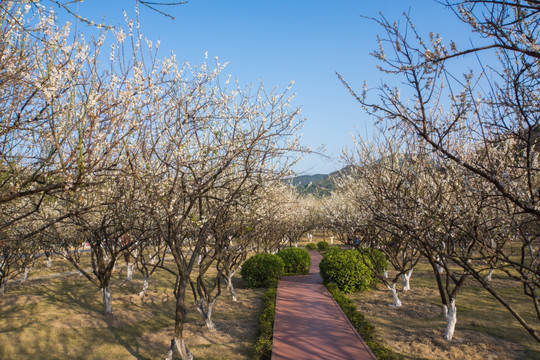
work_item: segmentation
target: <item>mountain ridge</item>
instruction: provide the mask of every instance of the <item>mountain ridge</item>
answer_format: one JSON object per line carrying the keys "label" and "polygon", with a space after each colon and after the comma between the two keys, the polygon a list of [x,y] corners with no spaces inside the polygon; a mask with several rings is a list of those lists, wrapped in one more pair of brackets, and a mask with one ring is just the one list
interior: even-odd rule
{"label": "mountain ridge", "polygon": [[329,174],[300,175],[292,178],[290,178],[290,183],[295,186],[300,194],[307,195],[308,194],[321,197],[330,195],[335,189],[335,179],[350,173],[350,166],[346,166],[340,170],[335,171]]}

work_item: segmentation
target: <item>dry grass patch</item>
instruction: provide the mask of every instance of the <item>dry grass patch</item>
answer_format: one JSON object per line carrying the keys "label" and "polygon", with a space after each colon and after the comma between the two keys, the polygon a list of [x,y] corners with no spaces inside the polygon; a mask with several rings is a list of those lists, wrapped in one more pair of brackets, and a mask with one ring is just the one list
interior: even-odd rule
{"label": "dry grass patch", "polygon": [[[85,278],[75,275],[36,279],[40,272],[34,271],[34,280],[22,283],[14,281],[9,284],[6,295],[0,297],[0,359],[150,359],[163,358],[169,346],[173,331],[175,297],[171,294],[175,279],[166,271],[158,271],[150,281],[150,287],[143,300],[138,296],[143,284],[142,277],[136,272],[132,282],[125,281],[125,269],[120,267],[114,275],[112,285],[113,307],[112,317],[103,315],[100,291]],[[238,301],[233,303],[227,291],[223,293],[215,305],[213,318],[216,324],[216,331],[207,331],[199,314],[194,308],[192,299],[188,297],[190,307],[185,332],[187,344],[197,359],[251,359],[257,332],[257,319],[261,309],[264,289],[243,289],[241,280],[236,280]],[[41,275],[49,275],[50,269],[41,267]],[[60,264],[62,272],[66,270],[65,264]]]}
{"label": "dry grass patch", "polygon": [[[457,296],[458,318],[454,339],[450,342],[443,340],[446,323],[442,311],[441,303],[434,278],[426,264],[421,264],[415,271],[411,280],[411,291],[399,294],[404,306],[399,308],[390,306],[392,299],[389,291],[382,286],[364,293],[351,294],[350,298],[356,302],[359,309],[377,329],[389,346],[409,359],[460,359],[483,360],[540,359],[540,346],[498,302],[488,293],[473,281],[469,281]],[[495,278],[492,284],[504,294],[532,324],[537,324],[530,301],[521,294],[521,289],[518,284],[501,276]]]}

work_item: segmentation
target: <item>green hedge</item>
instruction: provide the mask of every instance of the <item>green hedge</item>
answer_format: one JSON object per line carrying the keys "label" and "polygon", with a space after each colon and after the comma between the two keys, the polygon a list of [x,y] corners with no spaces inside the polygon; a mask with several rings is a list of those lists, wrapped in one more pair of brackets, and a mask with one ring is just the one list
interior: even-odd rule
{"label": "green hedge", "polygon": [[320,273],[325,283],[335,283],[341,291],[348,293],[356,291],[363,291],[368,289],[369,285],[373,283],[373,278],[371,270],[363,263],[362,256],[357,250],[332,250],[325,254],[320,264]]}
{"label": "green hedge", "polygon": [[259,319],[259,334],[255,346],[255,353],[254,360],[271,360],[273,336],[273,327],[274,323],[277,289],[276,287],[271,287],[266,292],[263,299],[263,309]]}
{"label": "green hedge", "polygon": [[388,263],[385,255],[380,251],[376,249],[370,248],[363,248],[359,247],[355,249],[364,257],[364,261],[367,261],[375,270],[381,274],[388,270]]}
{"label": "green hedge", "polygon": [[345,296],[335,283],[330,283],[325,285],[329,291],[341,308],[349,320],[372,351],[378,360],[404,360],[403,356],[395,352],[387,346],[376,332],[374,326],[368,322],[363,314],[359,313],[354,302]]}
{"label": "green hedge", "polygon": [[321,241],[317,243],[317,248],[321,251],[327,251],[329,248],[329,244],[325,241]]}
{"label": "green hedge", "polygon": [[308,250],[315,250],[317,249],[317,245],[313,243],[309,243],[304,247]]}
{"label": "green hedge", "polygon": [[276,286],[279,279],[284,273],[284,269],[285,265],[281,257],[271,254],[264,253],[255,255],[247,260],[242,266],[241,273],[242,278],[248,288],[269,287]]}
{"label": "green hedge", "polygon": [[285,274],[290,275],[299,275],[308,274],[311,263],[311,258],[307,250],[300,248],[287,248],[280,251],[277,255],[283,260],[284,264],[284,268]]}

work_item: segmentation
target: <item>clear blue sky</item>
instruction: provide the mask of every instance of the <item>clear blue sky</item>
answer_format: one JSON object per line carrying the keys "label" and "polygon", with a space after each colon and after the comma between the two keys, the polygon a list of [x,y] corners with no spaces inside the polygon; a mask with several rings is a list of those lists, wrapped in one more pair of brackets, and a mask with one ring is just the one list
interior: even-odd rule
{"label": "clear blue sky", "polygon": [[[426,34],[430,31],[441,33],[445,39],[468,38],[468,29],[457,21],[452,13],[433,0],[383,0],[377,1],[341,0],[189,0],[187,4],[173,7],[161,7],[175,17],[174,21],[144,7],[140,8],[141,29],[145,37],[155,41],[160,38],[162,55],[167,55],[172,50],[181,62],[202,63],[206,50],[210,58],[217,56],[221,62],[229,62],[226,71],[245,84],[263,82],[267,88],[285,89],[290,81],[294,81],[295,105],[302,107],[302,115],[307,119],[302,134],[302,143],[313,148],[324,145],[330,161],[314,155],[305,157],[295,169],[302,174],[327,173],[342,168],[339,158],[343,147],[352,145],[351,134],[358,132],[368,138],[373,130],[373,122],[341,84],[335,74],[338,70],[356,89],[361,89],[365,79],[371,88],[380,84],[380,75],[375,67],[376,61],[368,54],[377,48],[376,35],[382,31],[374,22],[361,17],[377,17],[380,10],[388,20],[402,20],[401,13],[409,10],[420,32]],[[86,0],[79,8],[79,12],[95,20],[100,20],[103,15],[111,25],[123,24],[122,10],[134,14],[134,0]]]}

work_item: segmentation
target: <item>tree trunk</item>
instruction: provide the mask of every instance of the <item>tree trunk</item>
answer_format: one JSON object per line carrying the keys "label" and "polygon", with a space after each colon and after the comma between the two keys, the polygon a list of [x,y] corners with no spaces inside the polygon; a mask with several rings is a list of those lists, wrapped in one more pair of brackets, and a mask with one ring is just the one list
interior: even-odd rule
{"label": "tree trunk", "polygon": [[405,292],[410,290],[410,279],[412,275],[413,269],[410,269],[408,272],[401,274],[402,283],[403,287],[403,291]]}
{"label": "tree trunk", "polygon": [[47,256],[46,260],[46,264],[47,268],[50,268],[52,264],[52,258],[51,256]]}
{"label": "tree trunk", "polygon": [[391,285],[387,285],[388,289],[391,291],[393,298],[394,303],[393,304],[394,307],[401,307],[402,305],[402,304],[398,296],[396,288],[396,284],[395,282],[390,286]]}
{"label": "tree trunk", "polygon": [[233,272],[228,276],[226,277],[227,283],[227,288],[229,291],[231,295],[233,301],[237,301],[237,296],[232,282],[232,278],[234,274],[234,272]]}
{"label": "tree trunk", "polygon": [[[436,266],[438,273],[441,274],[444,272],[444,268],[437,263]],[[439,260],[440,262],[440,258],[438,255],[436,259],[438,263]]]}
{"label": "tree trunk", "polygon": [[106,285],[106,286],[101,288],[103,303],[104,309],[104,313],[107,314],[111,314],[112,312],[112,296],[111,292],[110,285]]}
{"label": "tree trunk", "polygon": [[181,356],[182,360],[193,360],[193,356],[190,352],[185,345],[184,340],[183,338],[179,338],[175,337],[171,342],[171,346],[167,354],[167,356],[165,360],[173,360],[174,348],[176,347]]}
{"label": "tree trunk", "polygon": [[200,313],[204,321],[207,328],[212,331],[215,330],[215,326],[212,320],[212,314],[213,306],[215,302],[215,299],[209,302],[203,299],[200,299],[200,300],[196,302],[196,307],[197,309]]}
{"label": "tree trunk", "polygon": [[185,278],[180,280],[177,291],[176,296],[175,319],[175,325],[174,336],[171,342],[171,346],[166,359],[168,360],[172,360],[175,346],[181,357],[183,360],[192,360],[193,356],[188,349],[185,344],[183,336],[183,327],[187,314],[187,309],[185,306],[185,294],[187,286],[187,279]]}
{"label": "tree trunk", "polygon": [[148,288],[149,284],[149,279],[148,275],[145,275],[143,285],[142,291],[140,292],[139,296],[144,297]]}
{"label": "tree trunk", "polygon": [[445,336],[445,340],[451,341],[453,337],[455,329],[455,326],[457,322],[457,309],[455,303],[455,298],[451,298],[449,306],[443,305],[443,309],[445,314],[445,317],[447,322],[447,326]]}
{"label": "tree trunk", "polygon": [[494,271],[493,267],[492,269],[491,267],[488,273],[485,278],[486,281],[491,281],[492,279],[492,275]]}
{"label": "tree trunk", "polygon": [[28,266],[25,266],[24,270],[21,274],[21,282],[25,282],[28,278],[29,268]]}
{"label": "tree trunk", "polygon": [[128,263],[127,266],[127,281],[132,281],[133,273],[135,265],[135,263]]}

